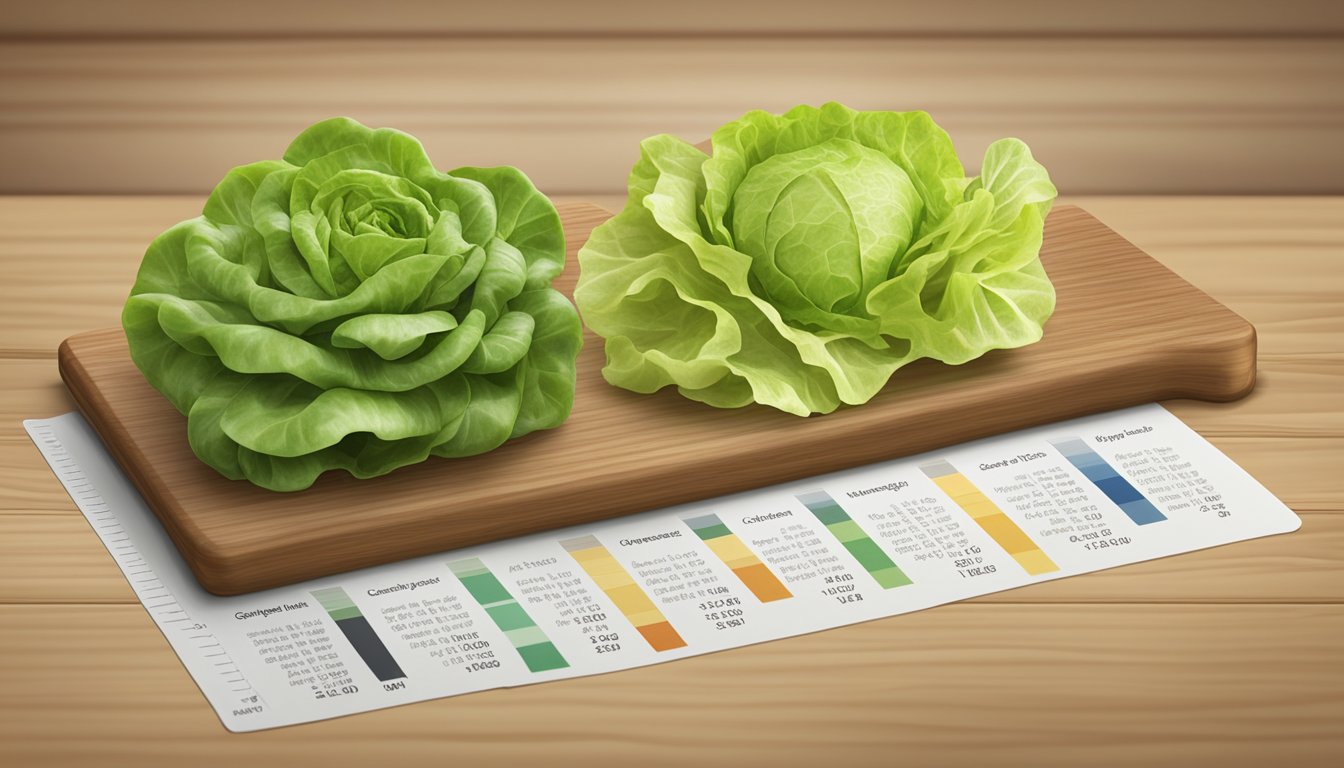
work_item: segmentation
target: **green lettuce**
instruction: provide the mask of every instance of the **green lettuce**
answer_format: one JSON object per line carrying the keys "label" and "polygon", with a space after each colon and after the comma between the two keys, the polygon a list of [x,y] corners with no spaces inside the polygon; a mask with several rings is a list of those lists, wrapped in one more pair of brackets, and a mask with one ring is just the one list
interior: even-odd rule
{"label": "green lettuce", "polygon": [[459,457],[491,451],[507,440],[561,424],[572,408],[581,331],[575,308],[550,285],[564,267],[564,236],[556,209],[519,170],[505,167],[437,171],[416,138],[392,129],[372,129],[342,117],[315,124],[296,138],[281,159],[236,167],[214,188],[200,217],[179,223],[158,236],[147,250],[122,318],[132,358],[144,375],[188,420],[188,439],[197,456],[224,476],[282,492],[307,488],[325,470],[342,469],[359,478],[373,477],[434,456]]}
{"label": "green lettuce", "polygon": [[872,399],[898,368],[920,357],[961,364],[992,350],[1035,343],[1054,307],[1054,291],[1039,261],[1043,224],[1057,191],[1023,142],[1004,138],[988,147],[979,177],[968,178],[946,133],[924,112],[858,112],[831,102],[819,108],[800,106],[781,116],[755,110],[715,131],[710,155],[675,137],[660,134],[643,141],[623,211],[596,229],[579,255],[581,272],[575,299],[586,325],[605,339],[607,382],[644,394],[673,384],[686,397],[726,409],[757,402],[802,416]]}

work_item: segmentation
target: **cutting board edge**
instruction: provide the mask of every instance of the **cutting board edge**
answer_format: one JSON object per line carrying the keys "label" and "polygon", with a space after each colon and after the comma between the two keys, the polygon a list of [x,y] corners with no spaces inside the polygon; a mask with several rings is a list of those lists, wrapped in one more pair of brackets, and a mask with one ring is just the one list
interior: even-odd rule
{"label": "cutting board edge", "polygon": [[[1208,301],[1214,311],[1220,313],[1237,329],[1235,334],[1212,335],[1207,332],[1186,335],[1184,339],[1187,343],[1186,353],[1202,359],[1198,361],[1180,359],[1178,368],[1187,373],[1188,378],[1201,383],[1188,383],[1158,400],[1187,398],[1213,402],[1231,402],[1247,396],[1253,391],[1257,381],[1258,333],[1251,322],[1148,253],[1090,211],[1076,204],[1056,205],[1052,211],[1069,211],[1095,222],[1107,235],[1123,242],[1169,276]],[[1209,383],[1210,374],[1216,374],[1218,383]]]}

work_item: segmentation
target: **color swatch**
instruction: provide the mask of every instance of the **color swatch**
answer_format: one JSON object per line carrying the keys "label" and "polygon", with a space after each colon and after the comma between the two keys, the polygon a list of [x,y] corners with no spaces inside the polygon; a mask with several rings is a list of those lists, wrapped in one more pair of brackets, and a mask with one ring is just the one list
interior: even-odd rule
{"label": "color swatch", "polygon": [[1000,546],[1018,562],[1028,574],[1036,575],[1058,571],[1058,567],[1024,531],[949,462],[939,460],[920,465],[920,470],[936,484]]}
{"label": "color swatch", "polygon": [[402,670],[364,616],[341,587],[334,587],[312,591],[313,595],[336,623],[352,646],[378,680],[385,682],[406,677]]}
{"label": "color swatch", "polygon": [[912,581],[846,512],[823,490],[801,494],[797,497],[840,542],[870,575],[885,589],[909,585]]}
{"label": "color swatch", "polygon": [[767,566],[729,529],[716,514],[712,513],[683,520],[710,549],[741,581],[763,603],[792,597],[792,594]]}
{"label": "color swatch", "polygon": [[640,633],[655,651],[663,651],[683,647],[687,644],[644,591],[640,588],[626,570],[594,536],[588,535],[560,541],[561,546],[567,551]]}
{"label": "color swatch", "polygon": [[1069,438],[1050,442],[1057,449],[1136,524],[1145,525],[1166,520],[1165,516],[1131,484],[1098,454],[1079,438]]}
{"label": "color swatch", "polygon": [[537,672],[569,667],[569,664],[543,631],[480,559],[472,558],[449,563],[449,568],[472,596],[486,611],[496,625],[505,635],[524,661],[530,671]]}

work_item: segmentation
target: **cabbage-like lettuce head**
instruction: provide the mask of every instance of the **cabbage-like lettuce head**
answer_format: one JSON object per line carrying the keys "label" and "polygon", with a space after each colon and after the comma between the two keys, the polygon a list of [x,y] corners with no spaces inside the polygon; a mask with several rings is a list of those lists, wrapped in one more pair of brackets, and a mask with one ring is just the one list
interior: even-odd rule
{"label": "cabbage-like lettuce head", "polygon": [[564,265],[564,236],[556,209],[520,171],[506,167],[438,171],[413,136],[340,118],[315,124],[297,137],[281,159],[235,167],[211,192],[201,216],[170,227],[149,245],[122,317],[133,360],[152,385],[186,416],[189,442],[197,456],[224,476],[280,491],[303,489],[330,468],[365,479],[434,456],[459,457],[490,451],[512,438],[559,425],[572,409],[581,328],[573,305],[550,285]]}
{"label": "cabbage-like lettuce head", "polygon": [[900,367],[920,357],[961,364],[994,349],[1018,347],[1038,341],[1054,306],[1054,291],[1039,261],[1043,222],[1057,193],[1045,170],[1018,139],[996,140],[986,151],[979,177],[967,177],[947,134],[924,112],[860,112],[832,103],[819,108],[800,106],[781,116],[755,110],[715,131],[710,154],[669,134],[643,140],[623,211],[596,229],[579,255],[581,271],[575,298],[586,325],[605,339],[607,382],[644,394],[673,384],[686,397],[720,407],[737,407],[756,402],[802,416],[869,401]]}

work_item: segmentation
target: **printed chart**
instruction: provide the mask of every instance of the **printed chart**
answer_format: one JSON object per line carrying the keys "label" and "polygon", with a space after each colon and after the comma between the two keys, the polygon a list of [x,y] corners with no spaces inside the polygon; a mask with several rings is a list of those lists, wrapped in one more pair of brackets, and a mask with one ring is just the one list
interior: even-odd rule
{"label": "printed chart", "polygon": [[76,414],[26,423],[32,438],[111,552],[157,624],[227,728],[245,732],[475,691],[620,670],[913,611],[992,592],[1295,529],[1298,518],[1226,457],[1163,409],[1151,405],[1031,430],[758,491],[398,563],[249,595],[222,598],[202,591],[160,526],[85,422]]}
{"label": "printed chart", "polygon": [[499,630],[503,632],[530,670],[536,672],[569,667],[568,663],[542,630],[480,559],[471,558],[450,563],[449,567],[468,592],[489,615]]}
{"label": "printed chart", "polygon": [[712,513],[688,519],[684,521],[722,562],[732,571],[760,602],[765,603],[792,597],[792,593],[784,585],[736,535],[732,533],[716,514]]}
{"label": "printed chart", "polygon": [[911,580],[853,519],[825,491],[810,491],[797,497],[844,547],[878,584],[885,589],[909,585]]}
{"label": "printed chart", "polygon": [[939,460],[920,465],[921,471],[932,480],[1002,548],[1016,560],[1028,574],[1037,575],[1058,571],[1058,567],[1021,528],[947,461]]}
{"label": "printed chart", "polygon": [[595,536],[588,535],[562,541],[561,544],[656,652],[684,647],[686,643],[647,594]]}
{"label": "printed chart", "polygon": [[311,592],[339,628],[359,656],[379,681],[385,682],[405,677],[404,673],[371,625],[342,588],[332,587]]}
{"label": "printed chart", "polygon": [[1052,445],[1064,455],[1072,465],[1080,471],[1137,525],[1145,525],[1167,520],[1166,516],[1159,510],[1095,451],[1082,440],[1077,437],[1052,441]]}

